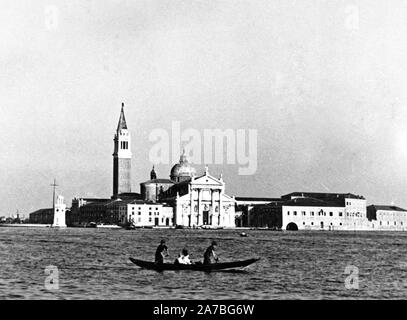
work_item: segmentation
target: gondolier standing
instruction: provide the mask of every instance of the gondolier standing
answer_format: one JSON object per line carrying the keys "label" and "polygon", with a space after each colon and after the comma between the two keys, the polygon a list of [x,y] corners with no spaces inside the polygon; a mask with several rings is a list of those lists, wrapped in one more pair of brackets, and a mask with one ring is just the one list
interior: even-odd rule
{"label": "gondolier standing", "polygon": [[156,250],[155,257],[155,263],[158,264],[163,264],[164,262],[164,258],[169,256],[168,249],[168,248],[166,245],[166,244],[165,240],[161,240],[159,245]]}
{"label": "gondolier standing", "polygon": [[212,264],[217,262],[218,260],[218,258],[215,251],[217,247],[217,243],[216,241],[212,241],[211,246],[208,247],[204,254],[204,264]]}

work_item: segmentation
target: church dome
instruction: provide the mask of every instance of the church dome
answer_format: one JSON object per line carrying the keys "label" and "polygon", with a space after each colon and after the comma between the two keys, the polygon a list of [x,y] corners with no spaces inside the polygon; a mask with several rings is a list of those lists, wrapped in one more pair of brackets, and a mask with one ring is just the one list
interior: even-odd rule
{"label": "church dome", "polygon": [[173,166],[171,170],[170,176],[171,180],[175,181],[176,182],[180,182],[187,179],[193,177],[191,176],[195,175],[196,171],[191,165],[188,161],[187,157],[184,150],[182,155],[181,155],[179,163]]}

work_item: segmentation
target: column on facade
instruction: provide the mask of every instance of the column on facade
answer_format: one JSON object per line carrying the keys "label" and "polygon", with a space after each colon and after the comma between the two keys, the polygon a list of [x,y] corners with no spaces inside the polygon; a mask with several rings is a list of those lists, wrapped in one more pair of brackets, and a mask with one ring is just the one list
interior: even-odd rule
{"label": "column on facade", "polygon": [[222,223],[222,219],[224,212],[223,214],[222,207],[222,192],[223,191],[219,190],[219,204],[218,219],[217,223],[220,227]]}
{"label": "column on facade", "polygon": [[216,212],[215,211],[215,203],[214,194],[214,190],[211,189],[211,206],[210,219],[210,223],[211,225],[215,225],[216,224],[215,217]]}
{"label": "column on facade", "polygon": [[194,211],[194,207],[193,190],[191,186],[190,188],[190,213],[188,219],[188,227],[192,227],[193,223]]}
{"label": "column on facade", "polygon": [[203,224],[202,219],[202,212],[201,207],[202,199],[202,189],[199,188],[198,191],[198,204],[197,217],[196,222],[197,226],[201,225]]}

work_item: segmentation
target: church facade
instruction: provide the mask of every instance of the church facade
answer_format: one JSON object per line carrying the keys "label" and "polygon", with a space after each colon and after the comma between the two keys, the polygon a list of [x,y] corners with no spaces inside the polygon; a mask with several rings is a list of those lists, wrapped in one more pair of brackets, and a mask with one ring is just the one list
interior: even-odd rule
{"label": "church facade", "polygon": [[171,171],[171,177],[173,181],[179,181],[166,191],[161,194],[161,201],[170,203],[174,211],[174,224],[178,226],[194,228],[198,227],[205,228],[230,228],[236,226],[235,219],[235,199],[225,193],[225,183],[222,176],[216,178],[209,173],[208,167],[206,167],[204,174],[200,176],[195,176],[195,170],[188,162],[184,152],[180,159],[180,163],[175,165]]}
{"label": "church facade", "polygon": [[223,181],[212,176],[206,171],[204,175],[196,178],[194,176],[188,183],[187,193],[181,195],[177,195],[174,202],[174,218],[176,225],[188,227],[206,227],[210,228],[223,227],[227,228],[235,227],[235,200],[224,193],[225,185]]}

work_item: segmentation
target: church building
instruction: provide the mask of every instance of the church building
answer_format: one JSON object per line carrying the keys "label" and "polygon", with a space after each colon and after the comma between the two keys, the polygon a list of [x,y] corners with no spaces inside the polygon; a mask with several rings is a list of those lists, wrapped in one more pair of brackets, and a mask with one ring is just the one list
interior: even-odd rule
{"label": "church building", "polygon": [[175,184],[160,194],[160,201],[171,204],[174,211],[174,222],[175,226],[190,227],[215,228],[235,227],[235,199],[225,194],[225,184],[222,175],[218,178],[211,175],[207,166],[203,175],[196,176],[196,171],[188,161],[185,150],[181,156],[179,163],[174,165],[171,170],[170,177]]}
{"label": "church building", "polygon": [[113,168],[113,194],[111,198],[100,199],[84,198],[75,198],[72,202],[72,207],[69,221],[71,225],[83,226],[91,223],[96,224],[118,224],[125,225],[132,224],[136,227],[173,227],[177,226],[188,227],[216,228],[235,227],[235,199],[225,194],[225,183],[222,177],[217,178],[211,175],[208,169],[201,175],[197,176],[196,171],[190,163],[184,150],[178,163],[173,166],[168,178],[158,178],[154,166],[150,174],[150,180],[140,183],[140,193],[132,192],[132,177],[131,172],[132,168],[131,135],[124,115],[124,104],[122,104],[119,121],[114,137]]}

